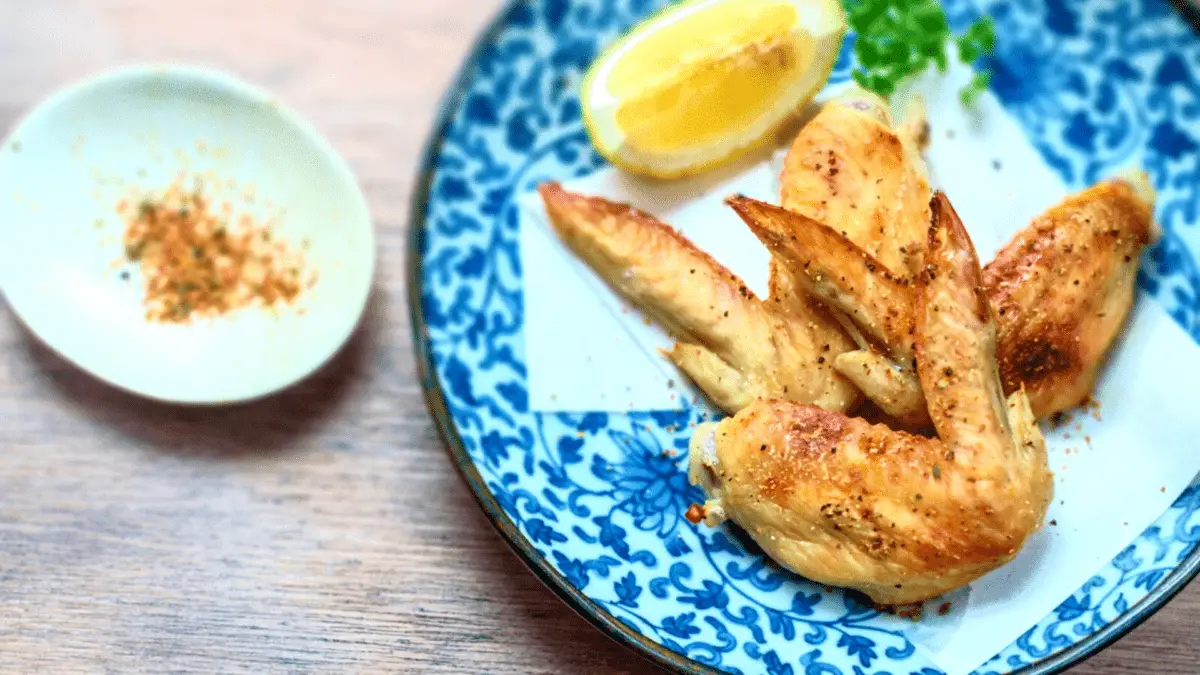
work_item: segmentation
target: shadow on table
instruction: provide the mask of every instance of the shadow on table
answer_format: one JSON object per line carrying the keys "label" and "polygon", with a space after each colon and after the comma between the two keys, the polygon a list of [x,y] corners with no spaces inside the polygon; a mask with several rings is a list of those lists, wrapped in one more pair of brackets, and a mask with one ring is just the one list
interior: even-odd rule
{"label": "shadow on table", "polygon": [[364,315],[348,342],[326,364],[301,382],[273,395],[245,403],[223,406],[184,406],[150,400],[125,392],[91,376],[54,352],[14,317],[13,321],[20,328],[31,361],[43,371],[52,391],[84,414],[125,435],[149,444],[164,452],[220,458],[284,451],[298,437],[310,433],[339,410],[356,384],[362,382],[370,353],[384,324],[385,293],[377,287],[372,290]]}

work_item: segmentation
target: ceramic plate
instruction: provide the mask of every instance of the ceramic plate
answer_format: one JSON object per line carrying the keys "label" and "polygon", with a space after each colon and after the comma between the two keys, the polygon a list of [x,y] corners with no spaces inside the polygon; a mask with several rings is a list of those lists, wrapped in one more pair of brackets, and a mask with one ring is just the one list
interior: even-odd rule
{"label": "ceramic plate", "polygon": [[[56,93],[29,113],[0,147],[0,280],[7,302],[26,326],[57,353],[108,383],[150,398],[187,404],[226,404],[261,397],[291,385],[325,363],[350,336],[366,304],[374,273],[375,239],[366,202],[349,167],[312,126],[270,94],[216,71],[163,64],[133,66],[89,77]],[[318,280],[289,306],[241,309],[218,318],[171,324],[146,319],[142,270],[124,260],[124,223],[117,206],[163,191],[182,174],[189,190],[195,177],[206,179],[205,194],[216,204],[224,202],[235,218],[277,223],[271,230],[294,250],[304,246],[304,271]]]}
{"label": "ceramic plate", "polygon": [[[660,0],[534,0],[512,3],[485,33],[452,89],[430,143],[415,197],[410,267],[414,334],[430,408],[465,479],[496,526],[527,564],[565,601],[612,637],[674,671],[828,675],[938,674],[890,618],[843,594],[782,573],[723,531],[693,527],[683,516],[689,504],[702,498],[686,479],[687,427],[707,411],[698,407],[667,413],[540,414],[529,411],[525,344],[515,196],[545,179],[578,177],[602,166],[582,129],[577,94],[582,74],[599,49],[664,2]],[[994,16],[1000,41],[992,64],[994,92],[1050,166],[1070,185],[1084,185],[1137,157],[1154,176],[1165,237],[1148,255],[1139,282],[1196,340],[1200,340],[1200,272],[1195,263],[1200,215],[1200,38],[1168,0],[1089,3],[1082,0],[945,1],[952,23],[962,26],[984,11]],[[1194,486],[1127,548],[1049,615],[976,671],[978,675],[1057,672],[1106,646],[1155,611],[1200,571],[1200,489]],[[832,82],[848,80],[853,64],[844,48]]]}

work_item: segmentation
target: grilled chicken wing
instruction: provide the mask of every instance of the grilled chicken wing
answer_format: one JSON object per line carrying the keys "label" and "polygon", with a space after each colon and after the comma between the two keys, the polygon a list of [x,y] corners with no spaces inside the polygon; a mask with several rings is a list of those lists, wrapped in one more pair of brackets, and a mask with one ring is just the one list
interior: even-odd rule
{"label": "grilled chicken wing", "polygon": [[667,329],[680,342],[666,355],[682,370],[722,409],[734,413],[759,398],[778,398],[810,403],[832,410],[846,410],[858,400],[858,391],[832,369],[832,356],[853,346],[835,321],[815,302],[811,315],[773,312],[738,278],[667,225],[638,210],[601,199],[572,194],[553,182],[539,187],[551,223],[565,243],[615,289]]}
{"label": "grilled chicken wing", "polygon": [[963,585],[1012,559],[1032,532],[1040,527],[1053,490],[1044,444],[1023,392],[1014,393],[1005,405],[995,359],[996,328],[971,242],[944,196],[935,197],[927,253],[929,272],[917,290],[916,335],[917,368],[939,439],[914,436],[808,405],[778,401],[759,401],[720,424],[700,426],[691,440],[690,476],[707,493],[706,520],[712,525],[727,518],[744,528],[773,559],[817,582],[859,589],[884,605],[918,602]]}
{"label": "grilled chicken wing", "polygon": [[780,178],[782,207],[829,225],[899,277],[908,277],[918,273],[930,220],[929,202],[932,194],[920,148],[927,126],[922,107],[909,111],[907,124],[896,130],[884,100],[858,87],[828,102],[816,116],[802,128],[786,154]]}
{"label": "grilled chicken wing", "polygon": [[[1143,173],[1130,178],[1107,181],[1073,196],[1044,213],[1018,235],[984,270],[983,281],[991,302],[998,308],[1000,373],[1007,393],[1026,388],[1035,416],[1043,417],[1079,404],[1091,390],[1104,357],[1132,308],[1139,254],[1153,236],[1153,191]],[[913,311],[917,293],[905,280],[894,277],[877,260],[822,223],[749,199],[736,197],[731,203],[778,260],[801,272],[793,278],[796,284],[853,320],[881,351],[857,351],[838,355],[834,365],[884,411],[906,424],[919,427],[925,419],[921,390],[911,370]]]}
{"label": "grilled chicken wing", "polygon": [[915,292],[907,278],[898,277],[885,268],[878,260],[833,229],[803,215],[738,195],[727,201],[769,250],[778,265],[792,271],[792,281],[804,292],[820,300],[855,324],[860,349],[834,355],[835,367],[878,405],[881,410],[905,426],[918,427],[929,424],[924,401],[913,365],[914,315]]}
{"label": "grilled chicken wing", "polygon": [[[665,327],[680,341],[666,355],[720,407],[734,413],[757,398],[776,398],[811,403],[833,410],[846,410],[859,400],[859,390],[833,368],[834,358],[856,347],[849,334],[857,334],[855,327],[802,289],[789,271],[772,259],[770,295],[766,304],[746,291],[743,283],[665,224],[644,213],[600,199],[573,195],[552,182],[540,188],[551,222],[563,240],[618,291]],[[929,188],[918,146],[927,129],[923,111],[916,111],[899,131],[894,130],[884,102],[860,89],[832,101],[801,130],[788,153],[781,177],[784,204],[816,218],[834,218],[871,253],[889,261],[904,276],[919,268],[920,250],[928,223]]]}
{"label": "grilled chicken wing", "polygon": [[1091,393],[1102,362],[1126,321],[1136,297],[1136,276],[1142,250],[1160,235],[1153,220],[1154,191],[1146,174],[1139,172],[1126,180],[1107,181],[1066,200],[1033,221],[984,269],[983,278],[990,299],[1000,316],[998,360],[1006,391],[1024,386],[1039,418],[1078,405]]}
{"label": "grilled chicken wing", "polygon": [[[919,271],[928,227],[931,190],[920,151],[928,140],[928,124],[922,100],[915,99],[903,124],[896,128],[883,99],[856,87],[827,103],[820,113],[801,130],[787,152],[780,178],[782,207],[836,228],[834,242],[811,242],[817,246],[827,243],[865,254],[892,281],[902,284]],[[898,368],[872,350],[854,324],[836,310],[845,308],[812,291],[810,279],[794,278],[798,271],[773,254],[771,264],[772,297],[786,306],[787,298],[822,298],[860,347],[834,356],[835,367],[883,410],[903,425],[917,427],[928,422],[912,368]],[[870,300],[885,307],[890,298],[878,297]],[[886,294],[888,283],[880,283],[875,290]],[[893,362],[911,364],[911,354]]]}

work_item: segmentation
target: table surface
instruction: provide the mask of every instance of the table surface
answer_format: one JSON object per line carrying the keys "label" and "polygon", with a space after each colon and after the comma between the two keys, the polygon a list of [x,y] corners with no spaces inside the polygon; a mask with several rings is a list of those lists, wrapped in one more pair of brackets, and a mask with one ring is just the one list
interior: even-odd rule
{"label": "table surface", "polygon": [[[381,265],[365,326],[332,365],[293,390],[259,403],[230,409],[186,410],[147,402],[119,393],[76,371],[28,336],[6,309],[0,311],[0,427],[6,459],[0,477],[0,672],[330,672],[653,673],[655,669],[595,631],[542,587],[495,534],[452,466],[426,411],[410,344],[404,261],[413,175],[440,97],[475,37],[501,0],[290,0],[285,4],[264,0],[0,0],[0,130],[54,88],[100,68],[138,60],[175,60],[218,66],[272,90],[315,122],[353,166],[366,192],[378,228]],[[1196,674],[1200,648],[1193,618],[1200,613],[1200,584],[1194,584],[1145,625],[1073,673],[1086,674]]]}

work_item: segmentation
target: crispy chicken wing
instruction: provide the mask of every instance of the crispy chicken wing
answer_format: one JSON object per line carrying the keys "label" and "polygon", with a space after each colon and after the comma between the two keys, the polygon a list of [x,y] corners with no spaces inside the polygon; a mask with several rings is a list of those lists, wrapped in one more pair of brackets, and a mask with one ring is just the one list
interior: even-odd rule
{"label": "crispy chicken wing", "polygon": [[[928,124],[922,100],[915,99],[903,124],[896,128],[884,100],[858,87],[828,102],[817,116],[802,128],[787,153],[780,177],[782,207],[836,228],[834,245],[845,245],[862,253],[893,282],[902,284],[919,271],[928,227],[931,190],[920,151],[928,140]],[[886,413],[904,425],[917,427],[928,422],[912,368],[891,367],[889,360],[871,351],[855,324],[837,311],[845,308],[812,291],[810,279],[794,278],[798,271],[773,254],[770,275],[773,300],[786,306],[800,297],[811,305],[811,297],[822,298],[860,348],[834,355],[835,366]],[[882,296],[870,300],[886,307],[889,282],[872,285]],[[910,355],[893,363],[912,363]]]}
{"label": "crispy chicken wing", "polygon": [[906,426],[921,427],[929,422],[913,363],[915,292],[908,279],[894,275],[877,260],[840,233],[806,216],[738,195],[727,201],[770,251],[775,262],[793,273],[791,279],[802,291],[821,300],[857,326],[858,349],[834,355],[835,367],[865,393],[882,411]]}
{"label": "crispy chicken wing", "polygon": [[802,128],[787,152],[780,178],[782,207],[827,224],[883,264],[886,269],[898,277],[909,277],[920,271],[922,253],[930,221],[929,205],[931,194],[925,164],[920,155],[920,145],[928,130],[922,106],[910,111],[905,126],[896,129],[883,99],[856,87],[829,102]]}
{"label": "crispy chicken wing", "polygon": [[706,519],[712,525],[727,518],[744,528],[773,559],[814,581],[858,589],[884,605],[918,602],[963,585],[1014,558],[1029,535],[1040,527],[1053,490],[1044,444],[1023,392],[1014,393],[1005,405],[996,365],[996,327],[971,242],[944,196],[935,197],[927,252],[928,272],[916,292],[916,366],[939,439],[914,436],[808,405],[779,401],[760,401],[718,424],[700,426],[693,437],[690,458],[690,478],[707,492]]}
{"label": "crispy chicken wing", "polygon": [[667,355],[722,409],[734,413],[759,398],[778,398],[810,403],[832,410],[846,410],[858,400],[857,389],[832,369],[832,356],[853,346],[835,321],[815,302],[811,315],[773,312],[738,278],[666,224],[641,211],[601,199],[572,194],[553,182],[539,187],[551,223],[563,241],[617,291],[649,315],[680,341]]}
{"label": "crispy chicken wing", "polygon": [[[1143,173],[1128,178],[1108,181],[1070,197],[1033,221],[984,270],[983,281],[991,302],[998,308],[1000,373],[1007,393],[1025,386],[1035,415],[1040,418],[1079,404],[1091,391],[1103,359],[1121,329],[1133,304],[1138,257],[1153,235],[1153,191]],[[885,412],[906,424],[918,426],[924,421],[925,408],[918,383],[911,370],[916,292],[906,281],[890,274],[880,261],[828,227],[809,218],[742,197],[730,202],[776,258],[799,272],[793,282],[854,321],[878,351],[854,351],[836,356],[835,365]]]}
{"label": "crispy chicken wing", "polygon": [[1146,174],[1140,172],[1128,178],[1104,182],[1062,202],[1033,221],[984,269],[983,281],[1000,317],[998,359],[1006,391],[1024,386],[1038,417],[1077,406],[1091,393],[1104,358],[1124,325],[1136,298],[1136,278],[1140,256],[1146,245],[1159,236],[1153,218],[1154,191]]}

